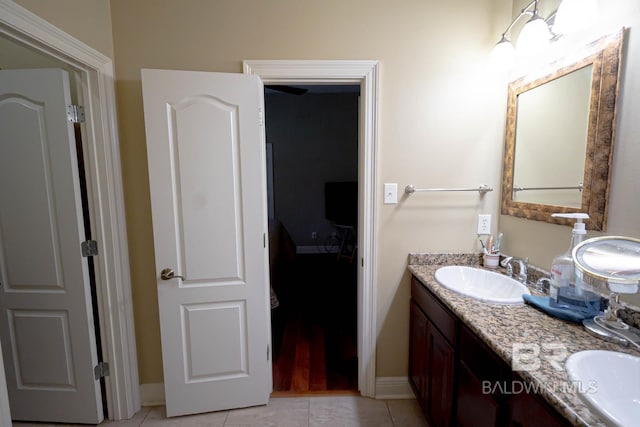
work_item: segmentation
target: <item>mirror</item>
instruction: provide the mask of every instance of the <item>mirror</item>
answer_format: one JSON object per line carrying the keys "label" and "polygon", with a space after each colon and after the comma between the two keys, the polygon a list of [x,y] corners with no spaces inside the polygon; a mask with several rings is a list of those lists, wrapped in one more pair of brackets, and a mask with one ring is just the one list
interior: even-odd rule
{"label": "mirror", "polygon": [[604,231],[606,227],[611,163],[615,124],[615,115],[623,34],[622,29],[616,33],[597,40],[573,55],[553,63],[540,72],[523,77],[509,84],[502,193],[502,214],[559,224],[571,225],[570,220],[550,217],[553,212],[584,212],[590,215],[587,228]]}

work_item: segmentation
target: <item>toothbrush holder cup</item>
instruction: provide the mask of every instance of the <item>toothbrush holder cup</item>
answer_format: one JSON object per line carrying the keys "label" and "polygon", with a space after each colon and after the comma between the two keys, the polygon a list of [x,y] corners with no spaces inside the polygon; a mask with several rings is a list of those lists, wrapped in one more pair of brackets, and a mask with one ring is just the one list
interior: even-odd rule
{"label": "toothbrush holder cup", "polygon": [[495,269],[493,268],[498,268],[500,255],[499,253],[488,253],[483,255],[483,264],[485,267]]}

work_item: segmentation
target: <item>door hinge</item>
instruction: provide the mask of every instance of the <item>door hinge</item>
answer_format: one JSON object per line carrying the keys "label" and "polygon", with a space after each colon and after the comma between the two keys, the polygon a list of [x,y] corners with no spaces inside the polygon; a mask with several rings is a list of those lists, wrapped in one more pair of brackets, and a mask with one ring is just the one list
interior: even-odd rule
{"label": "door hinge", "polygon": [[96,380],[100,380],[99,379],[104,377],[109,376],[109,364],[106,362],[100,362],[95,366],[94,371],[94,375]]}
{"label": "door hinge", "polygon": [[98,255],[98,249],[97,242],[94,240],[88,240],[81,243],[81,249],[83,258],[84,257],[88,257]]}
{"label": "door hinge", "polygon": [[260,108],[258,113],[259,119],[259,126],[261,126],[261,128],[264,124],[264,116],[262,108],[261,110]]}
{"label": "door hinge", "polygon": [[77,105],[67,105],[67,117],[69,122],[74,123],[85,123],[85,116],[84,107]]}
{"label": "door hinge", "polygon": [[263,247],[266,248],[266,233],[263,233]]}
{"label": "door hinge", "polygon": [[270,357],[270,347],[271,346],[267,345],[267,361],[269,361]]}

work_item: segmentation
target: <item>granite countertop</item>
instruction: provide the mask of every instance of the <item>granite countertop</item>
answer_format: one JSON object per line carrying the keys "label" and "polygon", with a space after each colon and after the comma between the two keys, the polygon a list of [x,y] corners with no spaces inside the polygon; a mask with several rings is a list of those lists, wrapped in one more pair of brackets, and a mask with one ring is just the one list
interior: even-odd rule
{"label": "granite countertop", "polygon": [[[563,356],[569,357],[573,353],[585,350],[598,349],[617,351],[640,356],[640,352],[618,344],[610,343],[594,337],[585,331],[581,325],[554,318],[526,304],[513,306],[484,303],[449,290],[438,284],[434,277],[435,270],[444,265],[480,265],[481,256],[477,254],[409,254],[409,271],[426,287],[430,290],[454,313],[508,364],[512,365],[512,350],[514,344],[537,345],[540,350],[540,367],[536,370],[517,371],[525,381],[529,381],[538,392],[542,396],[575,426],[605,426],[600,418],[587,408],[578,396],[575,388],[582,386],[570,383],[564,368]],[[556,369],[549,359],[545,359],[545,355],[561,361]]]}

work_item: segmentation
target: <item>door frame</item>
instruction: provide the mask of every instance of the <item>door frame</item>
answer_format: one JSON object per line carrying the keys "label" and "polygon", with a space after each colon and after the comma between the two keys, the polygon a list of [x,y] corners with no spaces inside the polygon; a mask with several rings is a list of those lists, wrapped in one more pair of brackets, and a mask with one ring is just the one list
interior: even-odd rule
{"label": "door frame", "polygon": [[[98,255],[94,258],[97,292],[100,333],[104,361],[109,363],[110,373],[105,379],[108,419],[118,420],[131,418],[140,408],[138,370],[125,217],[123,188],[115,105],[114,68],[112,60],[24,8],[9,0],[0,0],[0,34],[36,49],[69,65],[75,70],[76,79],[81,82],[86,117],[84,138],[88,197],[93,237],[98,243]],[[0,402],[7,392],[0,389]]]}
{"label": "door frame", "polygon": [[243,65],[244,74],[257,74],[265,84],[360,84],[360,112],[358,138],[358,176],[359,188],[358,249],[358,335],[357,339],[358,365],[358,387],[362,396],[375,397],[376,369],[376,314],[377,228],[378,148],[379,76],[379,62],[371,60],[244,60]]}

